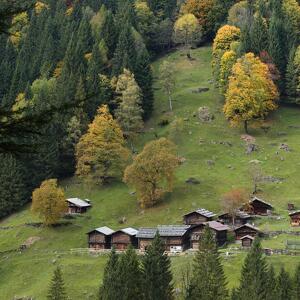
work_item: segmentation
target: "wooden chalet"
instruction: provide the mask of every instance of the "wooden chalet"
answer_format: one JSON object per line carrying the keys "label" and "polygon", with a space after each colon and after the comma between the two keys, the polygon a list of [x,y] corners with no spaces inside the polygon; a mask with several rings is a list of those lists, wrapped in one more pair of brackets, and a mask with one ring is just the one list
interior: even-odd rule
{"label": "wooden chalet", "polygon": [[248,248],[251,247],[254,240],[254,237],[250,236],[251,235],[247,235],[242,237],[241,237],[242,247]]}
{"label": "wooden chalet", "polygon": [[70,198],[66,200],[68,205],[68,213],[71,214],[81,214],[86,212],[91,206],[90,202],[88,199],[82,200],[78,198]]}
{"label": "wooden chalet", "polygon": [[[235,214],[234,223],[235,226],[240,226],[249,222],[249,220],[253,217],[247,213],[243,211],[239,210],[237,210]],[[233,225],[233,216],[228,213],[224,213],[218,216],[218,221],[219,221],[224,224],[229,225]]]}
{"label": "wooden chalet", "polygon": [[253,198],[253,199],[249,201],[249,213],[256,215],[267,215],[269,211],[273,209],[273,206],[269,203],[268,203],[263,200],[256,197]]}
{"label": "wooden chalet", "polygon": [[224,245],[227,241],[227,233],[229,229],[229,227],[228,226],[216,221],[210,221],[208,222],[199,224],[191,226],[190,231],[189,229],[190,241],[190,247],[193,249],[197,250],[199,247],[199,241],[205,227],[208,226],[213,230],[215,236],[216,242],[219,246]]}
{"label": "wooden chalet", "polygon": [[236,238],[236,240],[241,240],[242,237],[247,236],[256,237],[254,236],[260,235],[262,234],[260,230],[257,228],[249,224],[245,224],[238,227],[234,230]]}
{"label": "wooden chalet", "polygon": [[184,219],[184,223],[187,225],[193,225],[200,224],[205,222],[212,221],[215,216],[216,216],[214,213],[202,208],[201,208],[184,215],[183,217]]}
{"label": "wooden chalet", "polygon": [[163,225],[156,228],[140,228],[136,236],[138,239],[138,248],[143,251],[145,251],[147,247],[151,244],[156,232],[158,232],[165,245],[165,250],[172,252],[181,252],[189,248],[189,231],[190,225]]}
{"label": "wooden chalet", "polygon": [[291,225],[292,226],[300,226],[300,210],[293,212],[289,214]]}
{"label": "wooden chalet", "polygon": [[88,244],[89,248],[97,250],[110,249],[111,247],[111,236],[114,232],[113,230],[108,227],[104,226],[104,227],[97,228],[87,233],[88,235]]}
{"label": "wooden chalet", "polygon": [[116,250],[126,250],[130,244],[131,245],[135,248],[137,247],[137,240],[136,235],[138,232],[136,229],[132,228],[126,228],[114,232],[111,236],[111,244],[113,248],[114,246]]}

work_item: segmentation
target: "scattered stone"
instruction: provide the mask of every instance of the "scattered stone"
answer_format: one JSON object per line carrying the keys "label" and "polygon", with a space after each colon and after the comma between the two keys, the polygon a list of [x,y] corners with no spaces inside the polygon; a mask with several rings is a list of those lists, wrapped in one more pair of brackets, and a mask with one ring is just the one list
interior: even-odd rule
{"label": "scattered stone", "polygon": [[285,132],[279,132],[278,131],[277,136],[286,136],[288,134]]}
{"label": "scattered stone", "polygon": [[208,80],[208,82],[209,84],[213,84],[215,82],[213,81],[215,80],[212,79]]}
{"label": "scattered stone", "polygon": [[133,195],[137,194],[136,193],[135,191],[132,191],[128,194]]}
{"label": "scattered stone", "polygon": [[186,158],[184,157],[179,157],[178,160],[179,160],[179,164],[182,164],[186,162]]}
{"label": "scattered stone", "polygon": [[247,145],[246,152],[247,155],[251,154],[253,152],[258,150],[257,146],[254,144],[251,143]]}
{"label": "scattered stone", "polygon": [[199,145],[205,144],[204,143],[204,139],[199,139]]}
{"label": "scattered stone", "polygon": [[194,90],[192,90],[192,93],[201,93],[209,91],[209,88],[207,87],[200,87]]}
{"label": "scattered stone", "polygon": [[252,136],[247,134],[243,134],[242,136],[241,134],[241,139],[247,143],[254,144],[255,144],[256,139]]}
{"label": "scattered stone", "polygon": [[281,150],[283,150],[287,152],[290,152],[290,148],[289,148],[288,144],[282,143],[279,148]]}
{"label": "scattered stone", "polygon": [[283,161],[285,160],[284,157],[280,157],[280,160]]}
{"label": "scattered stone", "polygon": [[249,161],[250,164],[259,164],[262,162],[256,159],[254,160]]}
{"label": "scattered stone", "polygon": [[40,237],[34,236],[33,237],[29,237],[21,246],[21,248],[28,248],[33,245],[33,244],[41,239]]}
{"label": "scattered stone", "polygon": [[214,120],[214,115],[212,114],[211,113],[209,108],[205,106],[204,107],[200,107],[198,110],[198,119],[199,117],[200,121],[205,122],[210,122]]}
{"label": "scattered stone", "polygon": [[220,141],[219,144],[222,145],[228,146],[231,147],[233,146],[231,142],[225,141]]}
{"label": "scattered stone", "polygon": [[226,166],[230,169],[232,169],[232,165],[230,165]]}
{"label": "scattered stone", "polygon": [[118,224],[122,224],[126,223],[127,220],[125,216],[121,217],[123,218],[120,218],[118,222],[120,223]]}
{"label": "scattered stone", "polygon": [[215,161],[211,160],[208,160],[206,161],[208,166],[214,166],[215,165]]}
{"label": "scattered stone", "polygon": [[185,181],[187,184],[196,184],[194,185],[199,184],[200,184],[200,181],[193,177],[189,178]]}
{"label": "scattered stone", "polygon": [[52,264],[56,264],[57,260],[55,259],[53,259],[52,262]]}

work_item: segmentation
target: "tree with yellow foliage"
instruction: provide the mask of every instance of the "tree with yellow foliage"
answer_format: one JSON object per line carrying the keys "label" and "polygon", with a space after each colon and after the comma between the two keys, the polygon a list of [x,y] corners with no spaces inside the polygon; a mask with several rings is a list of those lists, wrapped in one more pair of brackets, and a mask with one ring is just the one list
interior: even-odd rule
{"label": "tree with yellow foliage", "polygon": [[241,32],[239,28],[235,27],[236,26],[225,25],[219,29],[214,40],[213,47],[213,51],[212,55],[213,55],[212,65],[214,74],[216,79],[218,80],[219,78],[220,65],[220,61],[224,53],[225,52],[230,50],[231,49],[231,45],[236,42],[239,41]]}
{"label": "tree with yellow foliage", "polygon": [[231,74],[232,68],[235,63],[237,59],[237,55],[235,51],[231,50],[230,51],[226,51],[221,58],[220,65],[219,84],[220,90],[223,95],[226,93],[228,85],[229,77]]}
{"label": "tree with yellow foliage", "polygon": [[173,188],[173,183],[175,175],[175,171],[179,163],[178,157],[176,155],[176,147],[172,142],[165,138],[162,138],[158,140],[152,141],[146,144],[142,152],[135,157],[133,163],[126,168],[123,181],[130,186],[132,186],[136,189],[140,204],[142,208],[154,206],[163,196],[167,192],[171,192]]}
{"label": "tree with yellow foliage", "polygon": [[82,136],[76,147],[76,157],[77,161],[76,174],[80,177],[86,180],[98,183],[106,183],[109,178],[117,176],[122,172],[129,157],[129,151],[125,146],[125,142],[121,128],[109,112],[107,105],[103,105],[98,109],[97,114],[93,122],[89,125],[88,132]]}
{"label": "tree with yellow foliage", "polygon": [[63,190],[57,186],[57,179],[49,179],[42,182],[41,186],[33,191],[32,198],[32,202],[31,211],[39,216],[43,221],[44,225],[51,225],[56,223],[63,215],[63,214],[67,212],[67,207],[65,195]]}
{"label": "tree with yellow foliage", "polygon": [[260,61],[253,53],[248,53],[238,60],[234,67],[233,65],[232,74],[229,79],[228,89],[225,96],[226,100],[223,110],[227,119],[229,120],[232,126],[237,126],[243,123],[246,134],[248,131],[248,125],[249,121],[266,117],[269,112],[277,108],[276,101],[280,97],[276,86],[272,80],[271,77],[268,66]]}
{"label": "tree with yellow foliage", "polygon": [[182,16],[175,22],[174,29],[174,37],[175,41],[181,44],[185,44],[184,45],[187,52],[187,57],[189,58],[191,57],[190,50],[191,46],[195,43],[200,41],[201,37],[201,28],[197,19],[193,14],[189,13]]}

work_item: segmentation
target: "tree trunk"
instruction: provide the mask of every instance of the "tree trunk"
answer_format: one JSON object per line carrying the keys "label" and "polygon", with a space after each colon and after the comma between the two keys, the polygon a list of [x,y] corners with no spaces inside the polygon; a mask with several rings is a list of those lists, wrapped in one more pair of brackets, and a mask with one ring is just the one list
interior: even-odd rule
{"label": "tree trunk", "polygon": [[168,93],[169,97],[168,95],[169,99],[169,106],[171,112],[173,110],[172,101],[171,92],[169,89]]}
{"label": "tree trunk", "polygon": [[244,129],[246,134],[248,134],[248,122],[246,119],[244,122]]}

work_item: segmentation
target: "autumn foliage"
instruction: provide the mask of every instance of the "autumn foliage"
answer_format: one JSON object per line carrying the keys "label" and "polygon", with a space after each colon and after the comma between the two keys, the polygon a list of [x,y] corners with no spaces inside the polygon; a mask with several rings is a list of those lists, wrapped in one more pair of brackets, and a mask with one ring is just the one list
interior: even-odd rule
{"label": "autumn foliage", "polygon": [[76,148],[76,153],[77,163],[76,174],[86,180],[98,183],[103,183],[110,177],[114,177],[120,174],[124,168],[125,164],[129,157],[129,151],[125,146],[125,142],[121,128],[109,112],[108,107],[104,105],[98,109],[97,114],[93,122],[89,126],[88,132],[82,136]]}
{"label": "autumn foliage", "polygon": [[171,192],[173,188],[173,184],[175,171],[179,163],[178,158],[176,155],[176,148],[173,143],[165,138],[161,138],[161,139],[149,142],[144,148],[142,152],[135,157],[133,163],[126,168],[123,181],[127,184],[135,188],[142,208],[154,206],[159,201],[166,192]]}
{"label": "autumn foliage", "polygon": [[56,223],[67,210],[67,206],[65,196],[63,190],[57,186],[57,179],[50,179],[43,182],[39,188],[35,189],[32,195],[32,204],[31,208],[32,212],[38,215],[43,221],[44,225],[51,225]]}
{"label": "autumn foliage", "polygon": [[232,126],[237,126],[243,123],[246,133],[248,122],[254,119],[261,119],[267,116],[269,112],[277,108],[276,101],[280,97],[277,88],[272,79],[267,65],[263,63],[252,53],[247,53],[246,55],[239,59],[233,67],[231,76],[230,76],[228,89],[226,95],[226,101],[223,110],[227,119],[229,120]]}

